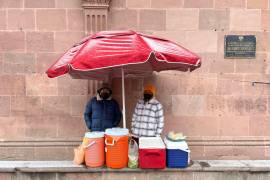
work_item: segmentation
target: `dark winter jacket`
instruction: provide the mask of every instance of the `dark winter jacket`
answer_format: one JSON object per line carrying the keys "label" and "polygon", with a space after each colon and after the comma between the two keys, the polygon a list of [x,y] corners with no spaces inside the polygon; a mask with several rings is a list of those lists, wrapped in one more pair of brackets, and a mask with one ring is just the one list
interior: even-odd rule
{"label": "dark winter jacket", "polygon": [[118,104],[114,99],[104,100],[100,99],[98,95],[97,97],[92,98],[88,103],[85,110],[84,117],[87,127],[92,131],[105,131],[105,129],[114,127],[118,126],[119,123],[122,115]]}

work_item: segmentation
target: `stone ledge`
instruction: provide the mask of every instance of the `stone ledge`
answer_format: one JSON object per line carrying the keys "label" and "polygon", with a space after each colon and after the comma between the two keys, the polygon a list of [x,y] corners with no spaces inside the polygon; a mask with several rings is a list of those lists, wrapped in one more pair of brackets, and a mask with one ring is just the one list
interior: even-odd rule
{"label": "stone ledge", "polygon": [[126,168],[122,169],[98,168],[88,168],[83,165],[76,165],[71,161],[0,161],[0,172],[5,172],[10,173],[14,172],[35,173],[41,172],[60,173],[64,173],[87,172],[91,173],[104,172],[119,172],[123,173],[128,172],[134,172],[138,173],[143,172],[153,172],[157,171],[162,172],[270,172],[270,160],[199,160],[194,162],[188,167],[183,169],[175,168],[168,168],[160,170],[161,169],[132,169]]}

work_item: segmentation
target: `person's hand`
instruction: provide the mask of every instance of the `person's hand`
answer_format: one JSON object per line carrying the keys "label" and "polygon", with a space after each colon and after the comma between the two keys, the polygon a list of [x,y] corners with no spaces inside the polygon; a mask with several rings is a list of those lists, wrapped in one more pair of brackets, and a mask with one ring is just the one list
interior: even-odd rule
{"label": "person's hand", "polygon": [[138,136],[131,133],[129,133],[129,136],[132,137],[138,138]]}

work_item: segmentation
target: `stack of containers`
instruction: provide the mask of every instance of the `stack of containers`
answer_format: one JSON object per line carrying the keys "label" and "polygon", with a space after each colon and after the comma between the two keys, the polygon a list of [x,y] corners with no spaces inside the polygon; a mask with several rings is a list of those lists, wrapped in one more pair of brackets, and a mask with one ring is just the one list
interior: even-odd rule
{"label": "stack of containers", "polygon": [[106,154],[106,163],[107,167],[114,168],[123,168],[127,166],[128,162],[128,145],[129,133],[128,129],[122,128],[112,128],[110,129],[106,129],[105,132],[105,142],[106,146],[105,150]]}
{"label": "stack of containers", "polygon": [[104,132],[89,132],[85,133],[84,143],[85,153],[85,160],[86,166],[91,167],[99,167],[104,165],[105,158],[104,145]]}
{"label": "stack of containers", "polygon": [[161,138],[159,137],[141,137],[143,138],[139,138],[139,164],[140,168],[145,168],[143,169],[152,168],[162,169],[166,167],[166,151],[165,146]]}
{"label": "stack of containers", "polygon": [[188,166],[190,159],[190,151],[186,141],[171,141],[166,138],[165,137],[164,141],[166,145],[167,163],[167,167],[172,168],[183,168]]}

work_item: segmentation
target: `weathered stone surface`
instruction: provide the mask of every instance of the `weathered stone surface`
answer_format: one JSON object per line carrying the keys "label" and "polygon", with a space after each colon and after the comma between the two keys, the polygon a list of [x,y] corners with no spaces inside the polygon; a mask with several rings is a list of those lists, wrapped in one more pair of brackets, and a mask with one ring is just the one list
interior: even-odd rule
{"label": "weathered stone surface", "polygon": [[[70,160],[70,162],[73,158],[73,152],[74,154],[73,148],[75,147],[63,147],[59,146],[61,147],[39,147],[35,148],[34,153],[35,160],[36,159],[41,161],[57,160]],[[37,165],[38,167],[42,166],[42,162],[39,164],[41,165]],[[58,164],[65,164],[65,162],[61,162]],[[52,163],[52,167],[53,166],[57,166],[56,163],[53,165]],[[47,166],[45,165],[43,164],[43,166]],[[79,174],[81,173],[76,173]],[[58,178],[56,179],[58,180]],[[72,164],[73,166],[73,163]]]}
{"label": "weathered stone surface", "polygon": [[219,75],[217,81],[217,94],[220,95],[240,95],[244,93],[244,79],[242,75],[236,74],[221,74],[223,75]]}
{"label": "weathered stone surface", "polygon": [[254,9],[267,9],[268,7],[268,0],[247,0],[247,8]]}
{"label": "weathered stone surface", "polygon": [[34,74],[32,75],[27,75],[26,78],[26,89],[27,95],[57,95],[58,93],[57,79],[51,79],[46,76],[46,74]]}
{"label": "weathered stone surface", "polygon": [[262,96],[263,97],[249,96],[238,96],[236,97],[232,97],[227,101],[227,105],[229,109],[229,111],[235,115],[239,116],[256,115],[263,114],[267,112],[268,112],[268,105],[267,98]]}
{"label": "weathered stone surface", "polygon": [[28,52],[52,52],[54,48],[53,39],[54,39],[53,32],[27,32],[26,35],[26,47]]}
{"label": "weathered stone surface", "polygon": [[220,119],[220,126],[219,133],[220,131],[220,136],[249,136],[249,117],[237,117],[229,116],[225,116],[221,118]]}
{"label": "weathered stone surface", "polygon": [[246,0],[215,0],[215,8],[245,8],[246,6]]}
{"label": "weathered stone surface", "polygon": [[[164,74],[161,73],[155,77],[157,91],[157,95],[159,95],[161,96],[165,94],[168,95],[173,95],[186,94],[187,86],[187,82],[185,78],[187,78],[186,76],[182,75]],[[177,82],[177,83],[174,82],[178,81]]]}
{"label": "weathered stone surface", "polygon": [[249,134],[252,136],[270,136],[269,127],[270,127],[269,116],[265,114],[258,114],[256,115],[252,115],[250,116],[249,125]]}
{"label": "weathered stone surface", "polygon": [[62,76],[57,79],[58,83],[58,94],[61,95],[87,95],[88,91],[88,81],[84,79],[83,80],[77,79],[73,79],[69,76]]}
{"label": "weathered stone surface", "polygon": [[206,97],[206,104],[205,113],[214,116],[222,116],[227,115],[229,114],[228,109],[226,102],[227,102],[227,97],[221,96],[211,95]]}
{"label": "weathered stone surface", "polygon": [[186,34],[186,44],[187,48],[197,53],[199,52],[206,53],[217,52],[217,32],[209,31],[188,31]]}
{"label": "weathered stone surface", "polygon": [[57,52],[61,52],[61,53],[66,51],[76,43],[80,42],[81,40],[84,36],[84,32],[56,32],[55,35],[55,39],[54,43],[55,51]]}
{"label": "weathered stone surface", "polygon": [[8,11],[8,29],[15,30],[22,30],[20,31],[29,30],[34,30],[35,28],[35,17],[34,10],[32,9],[27,9],[21,10],[15,9],[11,9],[9,10]]}
{"label": "weathered stone surface", "polygon": [[[71,137],[79,139],[81,139],[84,137],[84,133],[88,130],[85,124],[84,118],[82,113],[81,115],[77,117],[65,116],[59,118],[57,126],[58,126],[57,131],[57,137],[65,139],[67,137]],[[74,128],[75,127],[77,128]]]}
{"label": "weathered stone surface", "polygon": [[3,8],[22,8],[23,6],[23,0],[0,0],[0,7]]}
{"label": "weathered stone surface", "polygon": [[63,31],[67,29],[67,23],[66,14],[66,10],[62,9],[54,9],[50,10],[46,9],[39,9],[41,10],[37,10],[36,15],[37,28],[38,30],[57,31]]}
{"label": "weathered stone surface", "polygon": [[200,68],[199,68],[192,72],[195,73],[201,74],[205,73],[209,73],[210,71],[210,67],[214,65],[210,65],[213,63],[218,59],[217,56],[217,54],[215,53],[197,53],[198,56],[202,59],[203,59],[204,62],[202,63]]}
{"label": "weathered stone surface", "polygon": [[43,97],[42,98],[42,111],[43,115],[55,116],[56,118],[59,116],[66,116],[70,115],[70,100],[69,96],[45,96]]}
{"label": "weathered stone surface", "polygon": [[185,9],[181,10],[168,10],[166,13],[166,29],[169,30],[194,30],[198,29],[199,23],[199,10],[197,9]]}
{"label": "weathered stone surface", "polygon": [[256,59],[242,59],[242,61],[236,61],[235,68],[235,72],[238,73],[262,73],[262,74],[266,72],[266,61],[267,55],[265,54],[258,54],[257,52]]}
{"label": "weathered stone surface", "polygon": [[[25,135],[27,138],[42,139],[55,138],[57,135],[57,130],[58,128],[56,124],[57,124],[59,117],[57,116],[53,116],[53,113],[52,115],[44,116],[27,116],[25,121],[27,125],[25,129]],[[57,107],[56,108],[57,110]]]}
{"label": "weathered stone surface", "polygon": [[175,42],[183,46],[185,46],[186,42],[186,35],[185,31],[181,31],[177,30],[175,31],[155,31],[154,30],[153,35],[167,39],[173,40]]}
{"label": "weathered stone surface", "polygon": [[10,116],[10,103],[11,105],[10,101],[10,97],[8,96],[0,96],[0,107],[1,105],[0,114],[1,117]]}
{"label": "weathered stone surface", "polygon": [[261,21],[262,29],[265,30],[269,31],[270,29],[270,10],[262,10],[261,13]]}
{"label": "weathered stone surface", "polygon": [[[100,173],[91,173],[91,175],[88,174],[90,173],[67,173],[63,174],[60,174],[58,177],[59,180],[71,180],[75,179],[86,180],[90,178],[90,177],[96,180],[102,180],[103,178],[102,174]],[[105,174],[103,175],[109,178],[109,176],[112,174],[105,175],[108,173]],[[118,178],[119,180],[121,175]]]}
{"label": "weathered stone surface", "polygon": [[21,75],[1,75],[0,78],[1,85],[0,88],[0,95],[26,95],[25,82],[25,76]]}
{"label": "weathered stone surface", "polygon": [[229,28],[229,15],[230,15],[228,10],[218,10],[204,9],[200,9],[199,18],[199,29],[206,30],[228,30]]}
{"label": "weathered stone surface", "polygon": [[40,116],[42,112],[41,99],[41,97],[33,96],[11,96],[11,116]]}
{"label": "weathered stone surface", "polygon": [[166,11],[164,10],[142,10],[140,11],[139,12],[139,18],[140,16],[139,23],[139,29],[142,30],[165,30],[166,26]]}
{"label": "weathered stone surface", "polygon": [[110,6],[112,9],[117,8],[126,8],[126,0],[119,0],[115,1],[111,1],[110,3]]}
{"label": "weathered stone surface", "polygon": [[212,8],[214,5],[214,1],[212,0],[184,0],[184,7],[189,8]]}
{"label": "weathered stone surface", "polygon": [[192,115],[194,116],[168,116],[166,117],[167,123],[165,123],[166,129],[171,131],[180,132],[188,136],[218,136],[219,132],[219,120],[217,117],[203,116],[196,116],[196,114]]}
{"label": "weathered stone surface", "polygon": [[151,7],[154,8],[179,8],[183,7],[184,3],[184,0],[165,0],[167,1],[161,0],[153,0],[155,1],[151,1]]}
{"label": "weathered stone surface", "polygon": [[[23,139],[25,136],[25,129],[26,125],[25,121],[25,117],[21,116],[19,117],[0,117],[0,123],[1,127],[5,127],[0,130],[0,138],[4,140],[14,140]],[[5,156],[4,157],[3,152],[0,151],[1,155],[1,160],[3,160],[3,159],[13,155],[14,156],[20,156],[20,154],[18,154],[10,152],[10,154],[9,156]],[[17,148],[11,148],[15,150]]]}
{"label": "weathered stone surface", "polygon": [[69,31],[84,31],[85,29],[84,15],[83,10],[79,9],[69,9],[71,10],[67,10],[67,14],[68,28]]}
{"label": "weathered stone surface", "polygon": [[204,114],[205,100],[204,96],[198,95],[190,96],[192,95],[173,95],[172,98],[172,111],[173,115],[178,116],[196,116]]}
{"label": "weathered stone surface", "polygon": [[123,9],[119,10],[113,10],[109,12],[108,17],[108,28],[113,30],[126,29],[138,29],[137,20],[138,22],[137,14],[138,14],[137,10],[132,10]]}
{"label": "weathered stone surface", "polygon": [[6,11],[4,10],[0,10],[0,30],[5,30],[7,27],[7,18]]}
{"label": "weathered stone surface", "polygon": [[29,8],[54,8],[55,6],[55,0],[38,0],[40,1],[32,0],[25,0],[24,3],[24,7]]}
{"label": "weathered stone surface", "polygon": [[63,0],[65,1],[61,0],[55,0],[56,2],[56,7],[59,8],[82,8],[82,1],[80,0]]}
{"label": "weathered stone surface", "polygon": [[[126,3],[128,8],[149,8],[150,6],[150,2],[152,1],[148,0],[127,0],[127,1]],[[155,3],[156,5],[156,0]]]}
{"label": "weathered stone surface", "polygon": [[44,73],[53,63],[54,62],[61,56],[61,54],[53,53],[37,53],[37,58],[36,63],[37,61],[36,68],[37,73]]}
{"label": "weathered stone surface", "polygon": [[210,94],[214,94],[216,93],[217,81],[215,73],[214,75],[208,74],[207,74],[200,76],[201,75],[195,76],[189,76],[184,80],[183,78],[183,81],[187,81],[186,90],[187,88],[186,94],[193,95],[201,95]]}
{"label": "weathered stone surface", "polygon": [[88,96],[81,96],[75,95],[77,96],[70,96],[71,113],[72,116],[80,116],[82,117],[85,110],[86,105],[89,99]]}
{"label": "weathered stone surface", "polygon": [[[4,51],[7,52],[12,51],[16,51],[20,52],[25,50],[25,33],[23,32],[15,31],[13,32],[0,32],[0,52]],[[14,43],[15,42],[17,43]]]}
{"label": "weathered stone surface", "polygon": [[251,83],[254,82],[269,82],[270,80],[270,75],[258,74],[246,74],[244,77],[244,82],[245,80],[244,87],[244,93],[248,95],[258,96],[263,95],[270,95],[270,90],[267,86],[257,83]]}
{"label": "weathered stone surface", "polygon": [[261,32],[259,33],[258,33],[256,37],[257,39],[257,51],[270,51],[270,44],[266,42],[269,42],[270,40],[270,32]]}
{"label": "weathered stone surface", "polygon": [[189,146],[190,151],[191,151],[190,155],[190,159],[192,160],[197,159],[204,159],[204,147],[202,146]]}
{"label": "weathered stone surface", "polygon": [[235,9],[231,9],[230,12],[230,30],[235,31],[257,31],[261,30],[261,19],[260,10],[251,10]]}
{"label": "weathered stone surface", "polygon": [[34,54],[28,53],[27,54],[23,53],[7,53],[4,55],[3,68],[4,73],[15,74],[20,74],[24,73],[25,74],[32,73],[36,72],[35,65],[36,63]]}
{"label": "weathered stone surface", "polygon": [[234,147],[234,155],[237,156],[244,156],[249,157],[247,158],[253,160],[264,159],[265,157],[265,148],[262,146],[255,146],[248,148],[244,146],[237,146],[239,147]]}
{"label": "weathered stone surface", "polygon": [[217,58],[219,59],[216,59],[211,62],[210,63],[210,73],[217,73],[221,74],[222,73],[234,73],[235,61],[236,60],[233,60],[229,59],[229,60],[221,58]]}

